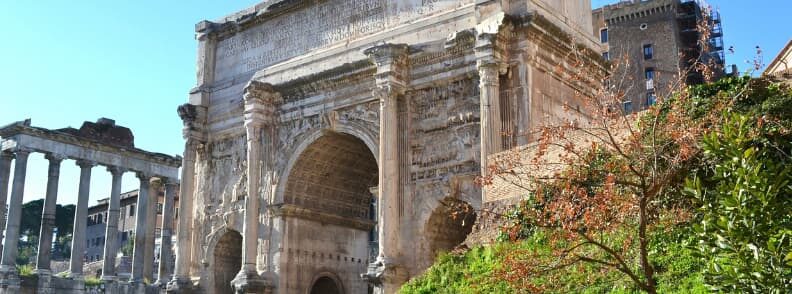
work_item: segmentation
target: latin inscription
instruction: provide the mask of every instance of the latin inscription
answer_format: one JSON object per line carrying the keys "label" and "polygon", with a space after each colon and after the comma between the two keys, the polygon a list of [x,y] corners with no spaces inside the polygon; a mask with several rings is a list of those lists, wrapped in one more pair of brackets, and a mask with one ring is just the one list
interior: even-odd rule
{"label": "latin inscription", "polygon": [[445,9],[451,9],[471,0],[460,1],[455,0],[330,0],[306,8],[271,19],[260,25],[239,33],[234,36],[219,42],[216,54],[216,79],[221,80],[243,73],[250,72],[305,53],[310,50],[328,47],[333,44],[382,31],[391,26],[402,23]]}

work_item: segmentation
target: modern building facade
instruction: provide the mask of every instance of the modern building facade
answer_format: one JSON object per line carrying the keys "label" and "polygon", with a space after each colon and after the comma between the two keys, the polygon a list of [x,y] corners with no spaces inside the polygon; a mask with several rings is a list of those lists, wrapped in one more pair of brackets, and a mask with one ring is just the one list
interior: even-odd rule
{"label": "modern building facade", "polygon": [[[106,240],[106,226],[108,219],[108,198],[98,200],[98,204],[88,208],[88,218],[87,222],[85,255],[84,259],[86,263],[92,263],[102,261],[104,253],[104,244]],[[117,253],[121,253],[123,248],[128,244],[131,244],[135,232],[136,220],[136,207],[139,190],[134,190],[121,194],[117,239],[119,243],[117,249]],[[157,268],[159,263],[160,257],[162,218],[165,197],[164,192],[164,187],[160,186],[157,194],[156,213],[157,217],[154,232],[155,236],[155,258],[154,267]],[[131,268],[126,267],[122,261],[117,264],[119,276],[129,276]],[[174,212],[174,216],[171,222],[171,229],[175,226],[178,215],[177,207]],[[101,270],[92,272],[85,270],[86,274],[96,274],[97,278],[101,276]],[[174,206],[178,207],[178,194],[175,195]],[[171,254],[170,258],[171,266],[175,259],[175,255]],[[175,244],[175,237],[174,235],[170,243]],[[92,268],[102,268],[93,264]]]}
{"label": "modern building facade", "polygon": [[[622,104],[623,110],[628,113],[642,110],[655,103],[658,97],[664,97],[684,83],[690,85],[703,83],[707,77],[716,79],[724,75],[725,59],[723,45],[723,31],[719,12],[709,9],[703,1],[681,0],[630,0],[592,10],[594,31],[603,47],[602,56],[613,64],[613,73],[606,83],[614,91],[625,95]],[[706,64],[713,72],[707,72],[697,65]],[[705,37],[706,47],[699,42]],[[708,32],[703,32],[703,27],[709,27]]]}

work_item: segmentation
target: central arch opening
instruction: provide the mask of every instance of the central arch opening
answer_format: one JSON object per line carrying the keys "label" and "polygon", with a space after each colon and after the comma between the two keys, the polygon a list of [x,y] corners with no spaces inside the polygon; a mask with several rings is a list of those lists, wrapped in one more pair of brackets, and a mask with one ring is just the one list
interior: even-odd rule
{"label": "central arch opening", "polygon": [[316,281],[311,289],[311,294],[340,294],[340,291],[335,281],[328,277],[321,277]]}
{"label": "central arch opening", "polygon": [[[358,276],[366,271],[370,250],[376,247],[376,240],[371,239],[376,224],[375,211],[373,206],[378,177],[378,165],[372,152],[363,141],[350,134],[326,131],[303,150],[290,169],[283,196],[288,246],[285,250],[292,253],[289,258],[300,262],[288,262],[283,265],[295,278],[296,285],[286,292],[305,293],[365,293],[368,287]],[[314,282],[314,273],[325,271],[338,277],[337,281],[330,279]]]}
{"label": "central arch opening", "polygon": [[223,235],[219,240],[213,252],[214,258],[214,289],[213,293],[234,293],[234,289],[231,285],[231,282],[240,270],[242,263],[242,237],[240,233],[235,231],[230,230]]}

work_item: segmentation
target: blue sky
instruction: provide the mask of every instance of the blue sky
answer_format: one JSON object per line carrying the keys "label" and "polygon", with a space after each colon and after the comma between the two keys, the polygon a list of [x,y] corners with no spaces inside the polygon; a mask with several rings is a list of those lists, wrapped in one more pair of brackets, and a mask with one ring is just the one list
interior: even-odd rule
{"label": "blue sky", "polygon": [[[188,91],[195,83],[195,55],[194,24],[203,19],[214,19],[255,4],[256,0],[213,1],[209,0],[174,1],[112,1],[85,0],[79,1],[0,1],[0,27],[4,28],[0,48],[0,125],[32,117],[33,125],[51,128],[78,127],[86,120],[93,121],[100,117],[108,117],[133,130],[137,147],[167,154],[180,154],[182,150],[181,125],[175,108],[186,101]],[[743,61],[753,59],[756,44],[765,50],[765,62],[769,62],[792,35],[783,23],[792,7],[790,0],[711,0],[710,4],[720,9],[723,19],[726,48],[733,45],[737,54],[727,56],[727,63],[737,63],[742,70],[747,67]],[[47,163],[41,154],[33,154],[29,162],[26,184],[25,201],[42,198],[45,192]],[[58,203],[76,203],[78,170],[73,161],[63,161]],[[109,194],[110,175],[102,167],[93,169],[91,204]],[[138,184],[133,174],[126,173],[123,191],[134,189]],[[593,6],[597,7],[614,1],[593,0]]]}

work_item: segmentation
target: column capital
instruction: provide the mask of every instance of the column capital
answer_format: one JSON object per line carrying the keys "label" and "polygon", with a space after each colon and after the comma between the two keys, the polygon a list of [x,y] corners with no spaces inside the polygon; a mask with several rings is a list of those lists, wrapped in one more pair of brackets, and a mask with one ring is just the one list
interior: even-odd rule
{"label": "column capital", "polygon": [[244,123],[246,128],[251,127],[263,127],[274,124],[276,120],[276,105],[282,101],[281,95],[276,91],[272,85],[261,81],[251,80],[246,86],[244,90]]}
{"label": "column capital", "polygon": [[77,160],[76,163],[76,165],[82,168],[91,168],[97,165],[97,163],[92,161],[86,160]]}
{"label": "column capital", "polygon": [[44,157],[52,163],[55,162],[55,163],[59,163],[65,159],[68,158],[64,155],[55,153],[47,153]]}
{"label": "column capital", "polygon": [[410,53],[409,46],[405,44],[393,44],[388,43],[379,45],[364,50],[364,54],[368,56],[371,62],[376,66],[377,70],[375,77],[376,86],[385,91],[382,93],[395,94],[403,94],[407,87],[409,71],[409,55]]}
{"label": "column capital", "polygon": [[147,183],[150,181],[153,176],[150,174],[142,172],[136,172],[136,176],[141,182],[142,184],[143,182]]}
{"label": "column capital", "polygon": [[3,150],[5,151],[0,151],[0,160],[10,160],[14,159],[15,155],[13,152],[7,151]]}
{"label": "column capital", "polygon": [[508,15],[502,12],[500,12],[481,21],[476,27],[477,36],[474,51],[478,67],[491,66],[496,66],[502,74],[508,69],[507,47],[509,35],[512,30],[513,26]]}
{"label": "column capital", "polygon": [[112,176],[120,176],[128,170],[124,168],[116,166],[108,166],[107,169],[107,171],[111,173]]}
{"label": "column capital", "polygon": [[19,146],[12,149],[11,150],[15,155],[16,158],[23,157],[27,157],[31,152],[32,154],[33,150],[25,147],[24,147]]}
{"label": "column capital", "polygon": [[162,186],[163,182],[161,178],[156,176],[153,176],[149,178],[149,183],[151,188],[157,189]]}
{"label": "column capital", "polygon": [[200,141],[206,141],[205,123],[207,112],[207,108],[208,107],[186,103],[177,107],[177,112],[183,123],[183,138],[188,139],[186,140],[192,139]]}
{"label": "column capital", "polygon": [[175,186],[179,184],[179,180],[177,178],[173,178],[163,177],[159,179],[161,180],[161,181],[164,186]]}

